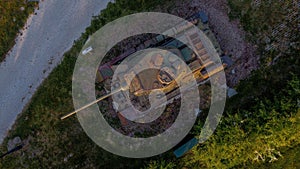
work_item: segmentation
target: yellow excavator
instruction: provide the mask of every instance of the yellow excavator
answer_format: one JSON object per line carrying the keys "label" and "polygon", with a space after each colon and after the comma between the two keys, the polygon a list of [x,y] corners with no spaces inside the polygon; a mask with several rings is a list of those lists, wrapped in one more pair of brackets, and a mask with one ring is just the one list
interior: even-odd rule
{"label": "yellow excavator", "polygon": [[[161,77],[162,76],[157,75],[157,80],[164,84],[164,87],[158,88],[148,89],[144,89],[142,88],[137,91],[133,91],[134,95],[139,96],[143,96],[148,95],[154,90],[160,90],[166,94],[178,88],[177,82],[190,76],[193,75],[196,81],[199,82],[203,81],[207,79],[211,76],[223,70],[224,69],[223,65],[218,66],[215,68],[211,70],[213,71],[207,72],[206,70],[208,66],[217,66],[212,63],[214,62],[209,62],[204,65],[202,65],[191,72],[189,73],[183,73],[179,74],[177,78],[169,82],[164,81]],[[131,85],[126,85],[128,86],[118,88],[111,92],[82,107],[60,118],[62,119],[62,120],[67,118],[101,101],[119,92],[129,90],[130,86]]]}
{"label": "yellow excavator", "polygon": [[[199,57],[190,64],[193,68],[190,73],[182,72],[176,75],[176,79],[172,78],[165,72],[160,71],[157,75],[156,80],[161,84],[158,88],[153,87],[149,89],[143,88],[143,85],[140,84],[138,89],[136,89],[129,84],[125,86],[119,87],[113,90],[109,93],[82,107],[62,117],[61,119],[65,119],[89,107],[90,106],[95,104],[119,92],[126,91],[130,89],[130,92],[137,96],[142,96],[149,95],[152,91],[156,90],[160,90],[162,92],[167,94],[173,91],[178,88],[177,82],[182,82],[184,83],[189,81],[189,77],[193,77],[198,83],[202,82],[208,79],[209,77],[214,75],[219,72],[224,70],[225,65],[215,63],[211,60],[203,46],[201,42],[201,38],[199,38],[199,34],[193,32],[184,31],[187,38],[193,47],[194,45],[196,50]],[[184,26],[176,29],[178,30],[185,30],[192,26],[190,25],[182,25]],[[199,59],[200,59],[202,63],[201,65]],[[178,33],[183,31],[177,31]],[[131,91],[135,89],[137,91]],[[191,64],[196,63],[193,65]]]}

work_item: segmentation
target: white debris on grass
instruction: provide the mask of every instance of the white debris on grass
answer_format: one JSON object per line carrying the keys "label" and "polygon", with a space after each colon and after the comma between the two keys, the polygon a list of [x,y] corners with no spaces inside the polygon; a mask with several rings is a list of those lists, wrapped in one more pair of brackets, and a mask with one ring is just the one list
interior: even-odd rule
{"label": "white debris on grass", "polygon": [[89,47],[84,50],[83,50],[82,54],[85,55],[92,51],[93,49],[91,46]]}

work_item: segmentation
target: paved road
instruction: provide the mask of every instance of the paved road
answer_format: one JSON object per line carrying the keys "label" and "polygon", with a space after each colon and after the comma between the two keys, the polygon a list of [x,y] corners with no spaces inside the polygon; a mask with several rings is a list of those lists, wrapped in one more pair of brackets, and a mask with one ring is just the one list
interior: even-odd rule
{"label": "paved road", "polygon": [[52,70],[61,60],[64,52],[66,52],[72,45],[74,40],[78,39],[87,26],[89,26],[92,16],[98,15],[102,9],[106,7],[107,3],[111,0],[47,0],[40,2],[40,7],[37,11],[37,15],[32,15],[28,20],[22,35],[17,38],[16,44],[12,50],[8,55],[6,61],[0,64],[0,143],[2,142],[7,132],[13,124],[18,114],[21,113],[24,107],[29,101],[36,89]]}

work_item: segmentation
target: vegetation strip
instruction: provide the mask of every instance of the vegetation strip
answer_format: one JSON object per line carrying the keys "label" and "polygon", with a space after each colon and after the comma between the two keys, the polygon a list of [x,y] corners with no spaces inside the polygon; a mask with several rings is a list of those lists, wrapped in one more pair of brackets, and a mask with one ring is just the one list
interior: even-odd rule
{"label": "vegetation strip", "polygon": [[34,2],[15,0],[0,0],[0,14],[1,12],[0,21],[0,62],[4,60],[7,53],[14,45],[15,43],[15,39],[20,31],[24,26],[29,15],[34,12],[35,7],[37,7],[38,3],[39,2]]}

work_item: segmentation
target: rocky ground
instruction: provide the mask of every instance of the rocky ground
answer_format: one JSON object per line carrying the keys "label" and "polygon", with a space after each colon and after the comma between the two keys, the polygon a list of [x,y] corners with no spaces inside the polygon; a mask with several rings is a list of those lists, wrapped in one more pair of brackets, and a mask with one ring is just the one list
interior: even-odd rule
{"label": "rocky ground", "polygon": [[225,54],[230,55],[235,64],[227,70],[227,86],[233,87],[238,84],[239,81],[245,78],[250,75],[251,71],[259,68],[259,56],[255,52],[255,46],[249,43],[245,40],[246,32],[242,29],[238,20],[230,21],[228,14],[229,14],[230,10],[226,0],[193,0],[191,1],[186,0],[182,1],[176,1],[175,8],[170,12],[181,17],[185,17],[189,16],[194,13],[200,11],[204,11],[208,15],[210,27],[215,35],[221,47]]}

